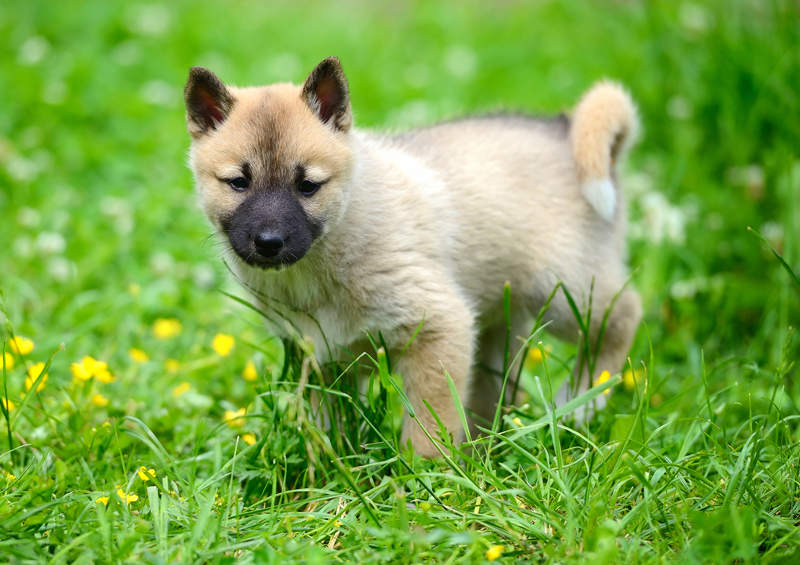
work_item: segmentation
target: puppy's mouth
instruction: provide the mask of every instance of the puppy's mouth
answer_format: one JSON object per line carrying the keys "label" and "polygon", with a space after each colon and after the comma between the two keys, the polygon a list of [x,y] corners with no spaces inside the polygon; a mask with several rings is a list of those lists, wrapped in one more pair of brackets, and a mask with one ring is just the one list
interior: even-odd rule
{"label": "puppy's mouth", "polygon": [[266,256],[258,252],[253,244],[251,250],[247,253],[241,253],[234,248],[234,250],[241,259],[250,266],[267,270],[272,269],[280,269],[292,265],[301,259],[306,254],[304,252],[295,253],[289,250],[283,250],[275,255]]}

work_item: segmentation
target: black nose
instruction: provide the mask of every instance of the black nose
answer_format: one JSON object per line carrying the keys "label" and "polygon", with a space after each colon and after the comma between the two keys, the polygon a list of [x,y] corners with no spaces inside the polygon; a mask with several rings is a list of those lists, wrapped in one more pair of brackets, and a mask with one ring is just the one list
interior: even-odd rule
{"label": "black nose", "polygon": [[280,252],[284,245],[284,241],[281,236],[270,232],[261,232],[255,236],[254,241],[255,247],[259,254],[265,257],[274,257]]}

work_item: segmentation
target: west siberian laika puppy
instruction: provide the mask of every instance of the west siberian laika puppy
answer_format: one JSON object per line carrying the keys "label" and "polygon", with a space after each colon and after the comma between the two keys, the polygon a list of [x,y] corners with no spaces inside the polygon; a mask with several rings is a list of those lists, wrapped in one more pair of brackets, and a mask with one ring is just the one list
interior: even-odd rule
{"label": "west siberian laika puppy", "polygon": [[[226,86],[206,68],[192,68],[185,91],[192,166],[201,203],[212,224],[229,243],[231,269],[265,309],[279,312],[299,334],[312,337],[321,356],[328,355],[321,332],[334,351],[341,345],[357,351],[367,332],[383,334],[395,371],[403,376],[406,395],[422,423],[436,437],[437,424],[423,402],[428,402],[449,432],[458,440],[463,430],[445,373],[452,377],[461,400],[475,415],[491,420],[499,394],[506,334],[502,303],[506,280],[513,291],[512,338],[528,336],[532,319],[559,280],[583,306],[601,314],[618,294],[597,351],[602,315],[592,315],[589,336],[596,362],[592,376],[621,370],[640,317],[640,300],[635,291],[623,288],[628,277],[624,260],[625,207],[614,168],[637,128],[635,107],[627,93],[614,83],[601,82],[588,91],[569,118],[539,119],[517,116],[487,116],[448,122],[395,136],[379,135],[354,129],[347,80],[337,57],[323,60],[300,86],[284,84],[244,88]],[[580,329],[563,294],[559,292],[548,311],[549,331],[562,338],[576,340]],[[414,421],[406,417],[402,437],[425,456],[439,452]],[[591,380],[586,368],[579,376],[578,392],[587,390]]]}

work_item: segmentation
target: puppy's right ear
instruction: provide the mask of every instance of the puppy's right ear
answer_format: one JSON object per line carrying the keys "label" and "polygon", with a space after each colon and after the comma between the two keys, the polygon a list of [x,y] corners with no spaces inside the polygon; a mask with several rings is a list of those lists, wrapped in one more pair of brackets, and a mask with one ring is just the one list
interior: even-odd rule
{"label": "puppy's right ear", "polygon": [[198,138],[221,125],[228,116],[233,106],[234,98],[219,78],[210,71],[202,67],[192,67],[185,88],[184,93],[187,112],[187,129],[193,138]]}

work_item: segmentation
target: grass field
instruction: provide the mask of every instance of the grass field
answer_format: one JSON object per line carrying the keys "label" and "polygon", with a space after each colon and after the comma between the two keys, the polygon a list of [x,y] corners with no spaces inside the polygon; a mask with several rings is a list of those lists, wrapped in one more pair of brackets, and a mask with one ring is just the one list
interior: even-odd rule
{"label": "grass field", "polygon": [[[800,384],[797,371],[800,310],[800,142],[800,9],[795,1],[679,2],[318,3],[190,2],[148,3],[11,1],[0,6],[0,346],[5,347],[0,424],[0,562],[108,563],[463,562],[799,562],[800,553]],[[646,310],[629,365],[604,411],[586,427],[548,410],[540,392],[571,371],[575,349],[537,333],[524,375],[525,403],[503,413],[500,430],[437,461],[417,459],[398,446],[402,401],[383,360],[375,356],[371,393],[360,399],[349,372],[325,398],[331,429],[320,429],[310,415],[309,393],[322,385],[303,343],[287,348],[266,333],[259,315],[227,294],[246,297],[227,274],[192,193],[181,91],[190,65],[205,65],[235,85],[302,79],[322,57],[339,55],[349,79],[357,125],[400,129],[452,116],[504,108],[549,114],[570,107],[594,80],[608,76],[626,83],[640,106],[644,133],[622,173],[631,202],[630,259]]]}

